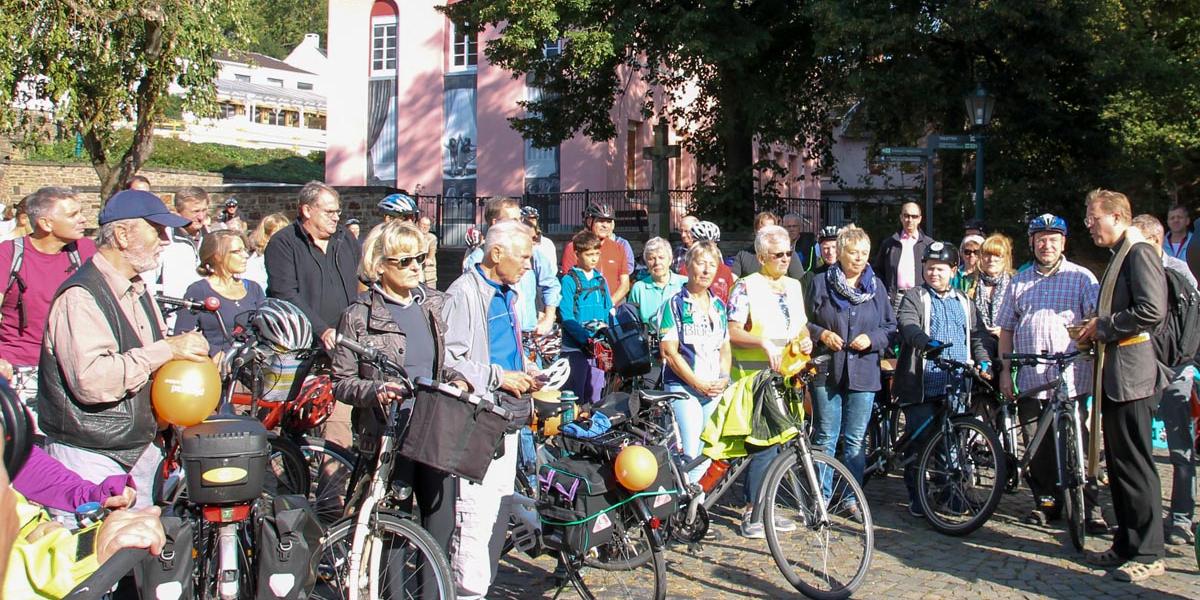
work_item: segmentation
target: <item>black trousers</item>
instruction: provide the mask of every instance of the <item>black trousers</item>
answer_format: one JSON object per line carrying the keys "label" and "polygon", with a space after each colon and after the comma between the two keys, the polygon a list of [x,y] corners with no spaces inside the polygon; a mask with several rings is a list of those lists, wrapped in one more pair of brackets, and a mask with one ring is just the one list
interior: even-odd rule
{"label": "black trousers", "polygon": [[1113,548],[1118,555],[1129,560],[1146,563],[1162,559],[1164,555],[1164,535],[1162,521],[1161,482],[1154,463],[1151,436],[1151,420],[1157,404],[1157,396],[1126,402],[1115,402],[1106,396],[1103,401],[1102,410],[1103,436],[1112,497],[1117,525]]}
{"label": "black trousers", "polygon": [[[1063,502],[1062,493],[1057,484],[1058,476],[1053,435],[1048,431],[1040,445],[1034,452],[1029,465],[1028,480],[1036,506],[1041,496],[1048,496],[1054,498],[1056,507],[1061,507]],[[1018,403],[1018,414],[1021,425],[1022,438],[1027,446],[1031,442],[1036,431],[1043,404],[1041,400],[1033,398],[1025,398]],[[1099,489],[1094,479],[1089,479],[1084,487],[1086,518],[1103,518],[1099,500]],[[1088,429],[1088,412],[1086,408],[1086,394],[1075,398],[1077,412],[1081,427],[1082,445],[1085,457],[1089,445],[1090,433]],[[1059,515],[1053,514],[1047,516],[1054,518]]]}

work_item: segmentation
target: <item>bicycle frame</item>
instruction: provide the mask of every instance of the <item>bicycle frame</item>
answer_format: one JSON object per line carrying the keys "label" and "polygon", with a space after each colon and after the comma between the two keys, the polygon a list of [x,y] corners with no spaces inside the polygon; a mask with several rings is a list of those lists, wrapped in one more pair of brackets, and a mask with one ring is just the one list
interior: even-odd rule
{"label": "bicycle frame", "polygon": [[[1018,468],[1023,471],[1028,468],[1037,449],[1049,433],[1056,441],[1061,435],[1058,424],[1061,417],[1065,414],[1071,420],[1074,430],[1073,440],[1066,440],[1076,447],[1077,465],[1065,465],[1060,444],[1054,444],[1057,478],[1059,487],[1064,490],[1085,483],[1077,480],[1084,471],[1083,460],[1082,429],[1076,400],[1070,397],[1064,375],[1066,367],[1081,353],[1075,353],[1051,355],[1046,357],[1021,357],[1025,355],[1009,355],[1014,362],[1021,361],[1033,363],[1040,362],[1054,364],[1057,368],[1057,381],[1054,386],[1055,391],[1046,406],[1042,408],[1038,418],[1036,431],[1031,441],[1027,444],[1024,454],[1018,462]],[[1033,398],[1039,393],[1046,390],[1048,386],[1042,386],[1017,395],[1017,401]]]}

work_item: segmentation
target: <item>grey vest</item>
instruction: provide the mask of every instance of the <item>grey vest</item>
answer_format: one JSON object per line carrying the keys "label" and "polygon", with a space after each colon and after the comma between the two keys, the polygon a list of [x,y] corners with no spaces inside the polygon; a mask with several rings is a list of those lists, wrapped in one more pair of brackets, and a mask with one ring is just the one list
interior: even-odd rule
{"label": "grey vest", "polygon": [[[38,411],[39,425],[44,434],[55,441],[95,452],[110,458],[129,470],[155,436],[157,427],[150,399],[151,385],[147,384],[134,394],[127,394],[114,402],[98,404],[80,404],[65,384],[59,363],[43,343],[39,364],[38,383]],[[69,288],[78,287],[85,289],[94,297],[116,340],[120,354],[144,346],[136,330],[124,314],[107,282],[92,261],[87,261],[58,289],[56,298]],[[150,317],[154,341],[163,339],[149,293],[144,293],[140,299],[142,307]],[[98,324],[75,324],[84,327],[100,326]]]}

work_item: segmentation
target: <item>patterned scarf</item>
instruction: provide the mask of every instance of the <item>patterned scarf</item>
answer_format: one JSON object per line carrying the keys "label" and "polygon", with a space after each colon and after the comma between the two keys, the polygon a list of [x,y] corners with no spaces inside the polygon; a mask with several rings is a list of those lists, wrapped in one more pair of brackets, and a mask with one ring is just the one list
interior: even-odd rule
{"label": "patterned scarf", "polygon": [[[978,272],[979,284],[976,288],[973,300],[980,313],[984,325],[989,328],[995,326],[995,320],[998,315],[999,305],[1011,280],[1011,275],[1003,272],[996,276],[989,276],[982,272]],[[986,298],[984,291],[986,287],[987,291]]]}
{"label": "patterned scarf", "polygon": [[826,284],[834,293],[833,297],[835,303],[842,304],[846,302],[853,305],[858,305],[872,299],[875,294],[875,276],[869,264],[860,275],[857,288],[851,288],[839,263],[835,263],[826,272]]}

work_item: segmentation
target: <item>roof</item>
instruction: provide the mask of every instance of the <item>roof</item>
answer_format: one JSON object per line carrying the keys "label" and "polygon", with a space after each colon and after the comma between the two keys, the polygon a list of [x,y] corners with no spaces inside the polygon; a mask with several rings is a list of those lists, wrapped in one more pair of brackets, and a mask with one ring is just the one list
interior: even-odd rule
{"label": "roof", "polygon": [[238,98],[247,98],[251,96],[261,99],[266,99],[282,104],[289,104],[300,105],[322,109],[326,109],[326,98],[322,95],[309,91],[264,85],[241,81],[220,79],[216,81],[217,95]]}
{"label": "roof", "polygon": [[231,51],[219,53],[215,56],[216,60],[226,61],[279,70],[308,74],[315,74],[293,66],[281,60],[270,57],[259,53],[244,51]]}

